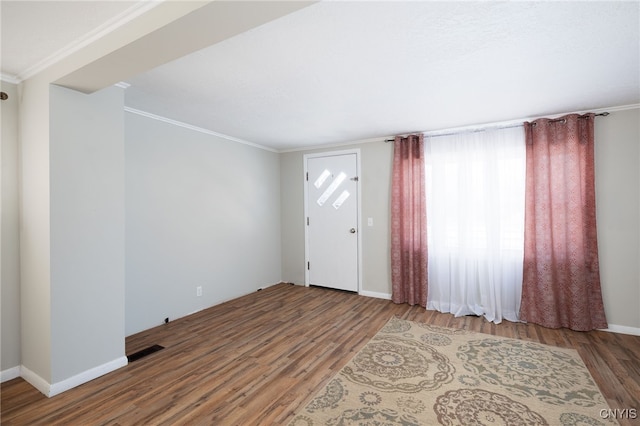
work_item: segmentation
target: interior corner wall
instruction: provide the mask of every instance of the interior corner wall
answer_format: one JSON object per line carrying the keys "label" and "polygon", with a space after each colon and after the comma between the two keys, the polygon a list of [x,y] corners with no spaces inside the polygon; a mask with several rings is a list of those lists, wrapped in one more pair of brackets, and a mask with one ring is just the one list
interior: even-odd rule
{"label": "interior corner wall", "polygon": [[[381,141],[377,142],[303,151],[281,153],[281,168],[282,252],[282,263],[283,281],[305,285],[304,194],[303,158],[305,154],[335,151],[356,148],[360,150],[361,172],[360,180],[361,186],[361,227],[360,231],[362,240],[362,290],[364,294],[373,293],[383,296],[391,295],[391,279],[389,253],[390,192],[392,153],[392,145]],[[373,219],[373,226],[367,226],[368,218]]]}
{"label": "interior corner wall", "polygon": [[8,99],[0,101],[1,133],[1,150],[0,154],[1,164],[1,206],[0,210],[1,214],[0,283],[1,316],[0,321],[1,326],[0,335],[0,372],[18,368],[21,362],[20,339],[20,273],[19,244],[19,206],[18,183],[18,105],[17,86],[0,80],[0,89],[8,95]]}
{"label": "interior corner wall", "polygon": [[22,82],[19,87],[19,133],[20,237],[20,284],[21,370],[28,370],[46,383],[51,383],[51,310],[50,287],[50,201],[49,174],[50,170],[49,157],[49,81],[45,78],[35,77]]}
{"label": "interior corner wall", "polygon": [[[126,166],[126,335],[132,334],[162,324],[165,318],[173,320],[281,281],[280,206],[280,163],[279,154],[173,124],[129,112],[125,114]],[[197,296],[197,287],[202,287],[202,296]]]}
{"label": "interior corner wall", "polygon": [[124,288],[125,282],[124,263],[124,124],[123,120],[124,96],[122,88],[111,87],[89,95],[56,86],[50,86],[50,212],[51,234],[51,386],[66,382],[89,371],[102,370],[104,365],[126,364],[124,325]]}
{"label": "interior corner wall", "polygon": [[607,320],[610,325],[640,329],[640,137],[640,108],[610,112],[609,117],[596,117],[595,132],[596,204],[601,285]]}

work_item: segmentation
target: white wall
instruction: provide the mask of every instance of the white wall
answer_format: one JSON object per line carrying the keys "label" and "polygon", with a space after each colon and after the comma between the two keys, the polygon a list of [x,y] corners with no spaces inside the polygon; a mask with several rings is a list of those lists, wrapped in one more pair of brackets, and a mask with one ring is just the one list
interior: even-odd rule
{"label": "white wall", "polygon": [[[87,167],[65,171],[50,163],[50,157],[59,155],[50,146],[50,115],[58,114],[50,100],[50,83],[60,82],[88,90],[99,89],[143,71],[147,67],[171,60],[217,39],[229,37],[251,26],[258,25],[304,6],[300,5],[266,7],[249,20],[228,18],[256,12],[249,6],[232,7],[229,14],[215,14],[220,5],[207,2],[164,2],[79,50],[72,53],[21,83],[18,90],[19,104],[20,264],[20,301],[21,375],[45,394],[50,395],[51,386],[62,380],[64,386],[54,386],[58,391],[73,383],[77,384],[104,373],[113,366],[95,365],[78,377],[62,378],[93,362],[93,348],[78,366],[70,366],[85,350],[76,353],[78,342],[68,347],[64,345],[75,336],[85,335],[86,327],[81,326],[79,331],[65,331],[63,327],[75,327],[87,314],[87,323],[108,330],[104,345],[112,343],[111,327],[121,327],[119,321],[108,324],[112,317],[103,317],[104,324],[97,324],[93,312],[89,312],[103,292],[103,288],[91,294],[87,304],[74,304],[80,296],[88,296],[78,284],[83,280],[92,288],[91,279],[96,278],[96,284],[105,282],[102,277],[91,277],[84,268],[76,278],[68,266],[83,260],[97,264],[99,270],[110,261],[116,263],[120,255],[109,242],[102,253],[95,247],[89,247],[90,255],[84,256],[74,250],[85,246],[91,242],[78,237],[78,230],[84,230],[95,236],[99,233],[96,227],[105,218],[100,213],[82,219],[78,229],[72,229],[65,216],[67,208],[72,217],[76,208],[85,208],[89,203],[102,204],[78,181],[86,178],[99,189],[110,212],[118,210],[118,200],[114,206],[108,202],[125,198],[115,194],[123,175],[115,178],[113,187],[107,184],[109,171],[102,167],[97,157],[102,153],[112,158],[116,153],[103,145],[83,153],[87,158],[87,165],[98,166],[95,176]],[[223,20],[214,32],[195,31],[192,11],[205,7],[215,17]],[[69,132],[71,139],[61,136],[55,149],[84,148],[79,136],[73,133],[74,127],[84,125],[67,117],[68,130],[57,126],[56,132]],[[180,39],[190,41],[168,49],[163,40],[173,40],[172,34],[184,34],[190,32],[191,36]],[[117,307],[108,307],[113,299],[108,298],[106,307],[116,316],[124,309],[124,301]],[[70,314],[59,316],[59,310],[67,306],[66,297],[70,297]],[[54,212],[51,205],[62,194],[61,200],[70,201],[68,207],[58,203]],[[61,188],[70,183],[76,192],[68,197]],[[65,247],[66,231],[74,244],[73,250]],[[99,133],[87,138],[89,142],[95,137],[100,144],[105,140]],[[203,27],[213,25],[206,17],[198,22]],[[144,61],[121,60],[143,55]],[[113,129],[107,126],[103,130],[109,136]],[[121,149],[119,140],[113,150]],[[110,348],[105,353],[108,358],[112,353]],[[117,226],[114,221],[106,229]],[[73,158],[79,165],[82,158]],[[116,163],[114,172],[122,167]],[[61,247],[61,254],[53,253]],[[119,297],[117,288],[113,297]],[[125,344],[122,336],[120,347]]]}
{"label": "white wall", "polygon": [[[596,187],[598,232],[602,290],[608,323],[616,330],[636,332],[640,329],[640,218],[640,111],[636,108],[631,110],[614,111],[607,117],[596,117]],[[362,153],[361,165],[363,175],[361,179],[362,196],[363,240],[362,256],[363,264],[363,291],[390,295],[391,289],[389,254],[389,215],[392,145],[381,141],[308,151],[281,153],[281,179],[282,239],[283,254],[282,261],[283,280],[304,285],[303,163],[303,154],[359,147]],[[374,217],[374,227],[366,227],[366,217]]]}
{"label": "white wall", "polygon": [[612,112],[609,116],[596,118],[595,133],[596,197],[599,253],[601,280],[605,310],[610,327],[618,330],[613,325],[640,329],[640,109],[635,109]]}
{"label": "white wall", "polygon": [[113,87],[88,95],[51,85],[50,102],[50,149],[51,293],[51,384],[62,382],[74,376],[115,361],[122,362],[125,355],[124,310],[125,261],[124,256],[124,130],[123,117],[124,97],[122,89]]}
{"label": "white wall", "polygon": [[35,77],[22,83],[19,88],[20,190],[20,258],[21,346],[22,368],[31,372],[46,383],[51,383],[51,321],[50,276],[50,202],[49,179],[49,84],[47,78]]}
{"label": "white wall", "polygon": [[0,371],[15,370],[8,378],[15,377],[21,360],[20,341],[20,275],[19,252],[19,207],[18,184],[18,105],[17,86],[0,80],[0,90],[8,94],[8,99],[0,102],[1,132],[1,149],[0,153],[1,163],[1,211],[0,286],[1,314],[0,347]]}
{"label": "white wall", "polygon": [[[279,156],[275,153],[127,112],[125,119],[126,149],[126,331],[127,335],[161,324],[166,316],[171,320],[281,281]],[[196,296],[196,286],[202,286],[202,297]]]}

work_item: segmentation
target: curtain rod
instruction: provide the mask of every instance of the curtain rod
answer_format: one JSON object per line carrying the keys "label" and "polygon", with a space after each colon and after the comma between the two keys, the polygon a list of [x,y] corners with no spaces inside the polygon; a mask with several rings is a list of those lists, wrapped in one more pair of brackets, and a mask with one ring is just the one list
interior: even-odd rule
{"label": "curtain rod", "polygon": [[[550,123],[559,122],[566,122],[566,119],[564,118],[558,118],[554,119],[550,119],[548,122]],[[602,113],[594,114],[594,116],[608,116],[609,114],[609,112],[604,112]],[[588,115],[582,115],[577,118],[588,118]],[[533,123],[534,125],[537,123]]]}
{"label": "curtain rod", "polygon": [[[425,132],[420,132],[429,137],[448,136],[459,134],[479,132],[485,131],[491,129],[502,129],[519,127],[524,125],[521,123],[513,124],[497,125],[491,125],[479,126],[475,128],[448,131],[443,131],[443,133],[439,133],[439,131]],[[565,120],[562,118],[558,118],[549,120],[549,122],[559,122]],[[600,113],[594,114],[596,116],[607,116],[611,113],[607,112]],[[385,139],[384,141],[385,143],[394,142],[394,139]],[[586,118],[586,115],[583,115],[578,118]],[[429,133],[433,133],[430,136]]]}

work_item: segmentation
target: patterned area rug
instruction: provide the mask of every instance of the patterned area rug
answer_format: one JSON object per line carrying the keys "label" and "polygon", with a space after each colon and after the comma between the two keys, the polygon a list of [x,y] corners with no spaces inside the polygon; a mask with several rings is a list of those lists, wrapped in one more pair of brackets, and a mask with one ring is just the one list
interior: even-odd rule
{"label": "patterned area rug", "polygon": [[604,425],[617,423],[600,417],[601,410],[609,407],[576,351],[536,343],[429,325],[392,318],[354,358],[288,423],[293,426],[332,425],[543,425]]}

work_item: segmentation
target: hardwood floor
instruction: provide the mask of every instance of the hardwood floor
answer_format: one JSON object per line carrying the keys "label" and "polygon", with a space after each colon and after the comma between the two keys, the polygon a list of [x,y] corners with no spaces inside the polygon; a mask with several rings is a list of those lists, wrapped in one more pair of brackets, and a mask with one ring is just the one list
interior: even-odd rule
{"label": "hardwood floor", "polygon": [[[297,410],[336,372],[394,315],[409,320],[534,341],[577,350],[613,409],[636,409],[640,418],[640,337],[596,331],[588,333],[547,329],[534,325],[504,322],[498,326],[477,317],[455,318],[451,315],[333,290],[280,284],[126,338],[126,347],[128,355],[156,343],[166,348],[118,370],[52,398],[47,398],[20,378],[1,384],[1,425],[68,424],[79,425],[184,424],[233,425],[259,425],[286,424]],[[623,425],[639,424],[640,420],[621,419]]]}

